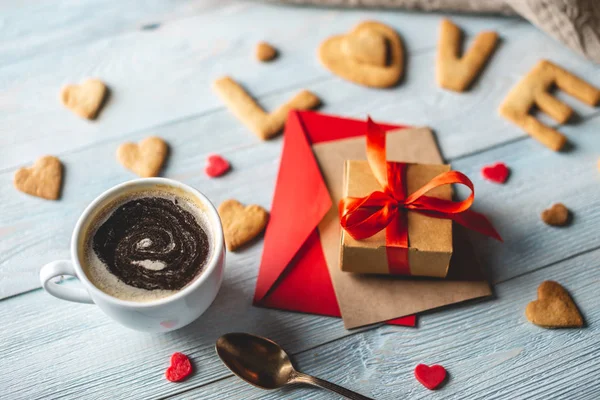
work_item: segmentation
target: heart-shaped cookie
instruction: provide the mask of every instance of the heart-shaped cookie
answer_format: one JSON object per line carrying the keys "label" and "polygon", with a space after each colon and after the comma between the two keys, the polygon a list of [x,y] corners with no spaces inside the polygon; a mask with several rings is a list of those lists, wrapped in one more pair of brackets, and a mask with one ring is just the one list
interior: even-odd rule
{"label": "heart-shaped cookie", "polygon": [[117,156],[118,160],[121,164],[141,177],[152,177],[157,176],[164,162],[168,152],[168,146],[165,141],[158,137],[149,137],[137,143],[127,143],[121,144],[117,150]]}
{"label": "heart-shaped cookie", "polygon": [[166,379],[172,382],[176,382],[180,381],[184,379],[191,374],[192,370],[192,366],[190,361],[188,357],[182,353],[177,352],[172,355],[170,360],[171,364],[165,373]]}
{"label": "heart-shaped cookie", "polygon": [[444,367],[438,365],[434,365],[430,367],[424,364],[418,364],[415,369],[414,372],[416,379],[428,389],[433,390],[439,386],[446,379],[447,373]]}
{"label": "heart-shaped cookie", "polygon": [[342,48],[342,52],[351,57],[355,60],[361,63],[381,67],[385,67],[387,58],[387,47],[386,38],[380,33],[374,30],[364,30],[354,34],[350,34],[345,36],[341,44]]}
{"label": "heart-shaped cookie", "polygon": [[230,169],[230,165],[228,161],[219,155],[215,154],[210,154],[206,161],[205,172],[209,177],[218,177],[226,173]]}
{"label": "heart-shaped cookie", "polygon": [[223,227],[226,245],[229,251],[234,251],[260,234],[264,229],[268,220],[268,212],[263,208],[257,205],[249,205],[245,207],[236,200],[231,199],[223,202],[218,208],[218,212],[220,216]]}
{"label": "heart-shaped cookie", "polygon": [[568,224],[570,219],[570,212],[568,208],[564,204],[560,203],[556,203],[549,208],[545,210],[541,213],[541,219],[547,224],[553,226],[564,226]]}
{"label": "heart-shaped cookie", "polygon": [[60,96],[63,105],[81,117],[92,120],[96,118],[100,109],[102,106],[107,93],[106,85],[101,81],[97,79],[88,79],[80,84],[73,84],[63,87]]}
{"label": "heart-shaped cookie", "polygon": [[583,319],[577,307],[566,290],[558,283],[553,281],[543,281],[537,289],[538,299],[531,302],[527,305],[525,313],[528,320],[536,325],[547,328],[562,328],[583,327]]}
{"label": "heart-shaped cookie", "polygon": [[484,166],[481,171],[483,177],[488,180],[497,183],[505,183],[508,178],[510,174],[510,171],[506,164],[500,162],[489,166]]}
{"label": "heart-shaped cookie", "polygon": [[[382,88],[393,86],[399,81],[403,73],[404,52],[401,40],[396,31],[387,25],[373,21],[366,21],[356,26],[349,34],[330,37],[320,45],[319,52],[319,57],[322,64],[333,73],[345,79],[364,86]],[[380,50],[370,49],[365,45],[369,42],[378,44],[374,45]],[[382,67],[381,60],[384,56],[386,62]],[[382,37],[384,41],[383,46],[381,46]]]}
{"label": "heart-shaped cookie", "polygon": [[53,156],[44,156],[37,160],[31,168],[22,168],[16,171],[14,178],[14,186],[20,191],[35,196],[50,200],[55,200],[59,198],[62,180],[62,165],[59,159]]}

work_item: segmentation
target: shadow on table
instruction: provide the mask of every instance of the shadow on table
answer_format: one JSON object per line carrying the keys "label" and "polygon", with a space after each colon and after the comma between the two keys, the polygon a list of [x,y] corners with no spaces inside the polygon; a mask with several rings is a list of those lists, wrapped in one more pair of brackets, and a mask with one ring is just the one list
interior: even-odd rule
{"label": "shadow on table", "polygon": [[267,337],[279,343],[285,347],[290,347],[301,340],[298,324],[290,324],[291,316],[301,319],[302,315],[277,310],[253,307],[252,300],[254,285],[250,286],[241,281],[235,281],[229,277],[224,280],[217,297],[206,313],[186,327],[166,334],[168,338],[189,343],[191,348],[208,346],[212,348],[221,335],[233,332],[245,332]]}

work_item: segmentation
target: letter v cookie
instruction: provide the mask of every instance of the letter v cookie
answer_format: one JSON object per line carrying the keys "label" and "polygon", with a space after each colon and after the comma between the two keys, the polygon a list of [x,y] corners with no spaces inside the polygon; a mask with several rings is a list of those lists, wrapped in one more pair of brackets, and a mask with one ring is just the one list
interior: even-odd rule
{"label": "letter v cookie", "polygon": [[571,116],[573,112],[571,108],[548,93],[549,89],[554,85],[581,101],[591,106],[595,106],[600,99],[600,90],[558,66],[546,60],[541,60],[508,94],[499,109],[500,115],[519,126],[535,139],[554,151],[560,151],[567,142],[567,138],[553,128],[547,126],[528,114],[529,110],[535,105],[559,123],[565,123]]}
{"label": "letter v cookie", "polygon": [[493,52],[497,42],[498,36],[496,32],[488,31],[479,33],[476,37],[472,45],[462,57],[459,57],[461,41],[461,32],[459,28],[449,20],[445,19],[441,22],[438,46],[436,69],[437,80],[440,87],[458,92],[462,92],[466,90],[480,71]]}
{"label": "letter v cookie", "polygon": [[266,113],[255,101],[236,81],[229,77],[224,77],[217,80],[213,83],[213,89],[235,116],[250,130],[263,140],[267,140],[273,137],[283,129],[288,114],[292,109],[305,110],[315,108],[320,105],[320,99],[312,93],[306,90],[300,92],[289,101],[270,113]]}

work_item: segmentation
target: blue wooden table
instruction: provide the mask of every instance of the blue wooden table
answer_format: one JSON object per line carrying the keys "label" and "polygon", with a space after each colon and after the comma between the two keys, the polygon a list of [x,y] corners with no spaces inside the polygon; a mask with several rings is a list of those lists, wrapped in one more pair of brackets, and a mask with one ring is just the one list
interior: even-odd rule
{"label": "blue wooden table", "polygon": [[[468,93],[458,94],[439,89],[434,78],[436,39],[441,15],[398,12],[321,10],[219,0],[122,2],[117,0],[4,1],[0,1],[0,370],[0,399],[332,399],[336,396],[311,388],[263,393],[233,377],[217,358],[213,348],[216,338],[229,331],[248,331],[267,336],[285,345],[301,370],[341,384],[378,399],[452,398],[457,399],[600,399],[600,305],[597,288],[600,283],[600,172],[596,166],[600,153],[600,112],[562,94],[557,94],[577,111],[575,121],[559,128],[575,145],[568,153],[553,153],[501,118],[496,110],[508,90],[541,58],[552,60],[598,86],[600,68],[576,55],[523,20],[497,17],[450,16],[470,37],[484,29],[497,29],[503,41],[480,79]],[[211,81],[227,73],[238,80],[269,110],[305,87],[324,99],[323,112],[363,118],[369,112],[376,120],[433,127],[445,158],[476,181],[478,209],[490,215],[505,238],[504,245],[474,236],[477,251],[494,283],[495,298],[428,313],[419,318],[419,329],[384,326],[346,332],[340,320],[251,307],[251,303],[262,246],[260,241],[242,252],[229,255],[223,288],[208,312],[189,327],[165,335],[132,332],[111,321],[95,307],[56,300],[39,288],[38,270],[50,260],[68,258],[70,232],[86,204],[106,188],[135,177],[115,161],[117,145],[153,134],[167,139],[173,151],[163,175],[197,187],[217,203],[230,197],[269,208],[283,139],[261,142],[233,117],[210,90]],[[341,80],[321,67],[315,55],[320,42],[332,34],[345,32],[364,19],[374,19],[393,25],[404,39],[408,61],[405,82],[394,90],[370,90]],[[534,298],[539,282],[556,279],[570,290],[589,324],[582,330],[543,330],[527,322],[523,308]],[[14,171],[47,153],[61,157],[66,169],[62,199],[56,203],[20,194],[11,186]],[[61,85],[93,76],[102,78],[113,90],[109,101],[96,123],[84,121],[64,109],[57,99]],[[434,394],[415,381],[411,371],[419,362],[444,364],[451,376],[449,384]],[[185,352],[194,360],[196,374],[182,384],[169,383],[162,377],[171,352]],[[561,230],[542,224],[538,214],[551,203],[562,201],[574,211],[573,226]],[[216,151],[232,161],[233,171],[221,179],[209,180],[202,172],[206,155]],[[479,177],[481,166],[502,160],[513,169],[507,185],[490,184]],[[257,64],[252,51],[259,40],[271,41],[282,53],[275,63]]]}

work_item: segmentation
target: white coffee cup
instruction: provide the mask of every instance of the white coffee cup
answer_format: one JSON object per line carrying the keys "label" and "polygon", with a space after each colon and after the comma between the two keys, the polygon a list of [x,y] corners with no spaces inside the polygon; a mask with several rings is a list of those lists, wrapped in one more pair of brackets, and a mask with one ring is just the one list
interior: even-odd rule
{"label": "white coffee cup", "polygon": [[[40,275],[41,283],[46,291],[57,298],[82,303],[94,303],[111,318],[123,325],[136,330],[150,332],[165,332],[178,329],[192,322],[205,312],[215,298],[222,283],[225,260],[225,252],[222,225],[216,209],[206,197],[196,190],[182,183],[167,178],[145,178],[131,181],[118,185],[101,194],[86,208],[76,224],[71,241],[71,260],[61,260],[52,262],[41,268]],[[81,264],[83,256],[80,244],[85,227],[89,225],[94,214],[112,201],[133,190],[155,189],[162,186],[180,190],[198,200],[208,220],[213,249],[210,258],[198,277],[185,287],[170,296],[147,302],[126,301],[109,295],[96,287],[85,274]],[[56,283],[56,278],[64,275],[75,276],[85,288],[76,288]]]}

